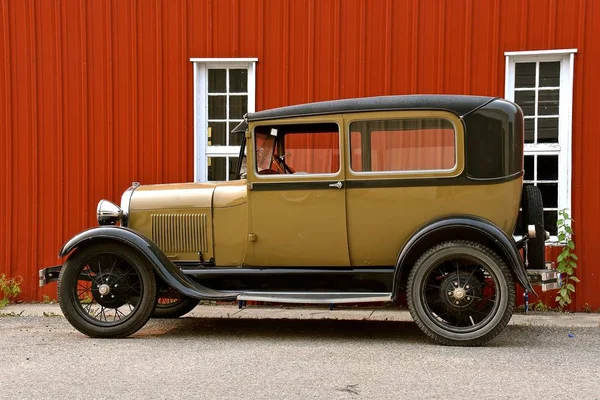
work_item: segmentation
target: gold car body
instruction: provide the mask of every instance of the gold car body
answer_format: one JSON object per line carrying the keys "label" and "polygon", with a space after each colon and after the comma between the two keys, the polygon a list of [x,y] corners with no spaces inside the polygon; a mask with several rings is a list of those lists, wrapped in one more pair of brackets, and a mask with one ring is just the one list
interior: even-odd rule
{"label": "gold car body", "polygon": [[[340,142],[341,167],[336,173],[316,175],[258,175],[255,167],[256,159],[252,155],[247,160],[248,177],[238,181],[152,185],[144,185],[137,188],[131,199],[128,226],[150,238],[171,260],[213,262],[216,267],[260,266],[265,267],[368,267],[395,265],[401,247],[417,230],[433,220],[452,215],[476,216],[488,220],[510,235],[514,230],[518,215],[523,181],[521,175],[499,183],[485,183],[469,185],[453,185],[449,179],[460,175],[465,167],[465,136],[463,124],[455,114],[444,111],[378,111],[278,119],[278,125],[317,122],[333,122],[340,126]],[[452,122],[456,132],[456,163],[451,170],[369,174],[352,172],[348,160],[349,124],[355,120],[391,118],[418,118],[423,117],[442,117]],[[272,122],[267,120],[250,122],[246,133],[248,154],[255,155],[253,135],[255,127]],[[411,186],[411,179],[431,179],[431,185]],[[406,183],[393,186],[377,184],[391,180]],[[328,187],[315,188],[304,184],[321,182]],[[350,183],[369,181],[369,187],[358,187]]]}

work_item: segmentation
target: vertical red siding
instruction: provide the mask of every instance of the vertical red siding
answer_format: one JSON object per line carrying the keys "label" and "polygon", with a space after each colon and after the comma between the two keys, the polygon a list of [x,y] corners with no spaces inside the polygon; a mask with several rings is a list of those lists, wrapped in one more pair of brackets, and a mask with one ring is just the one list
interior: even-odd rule
{"label": "vertical red siding", "polygon": [[[600,66],[600,44],[595,38],[599,32],[600,3],[588,0],[431,0],[258,0],[92,1],[86,0],[41,2],[0,0],[0,250],[0,272],[25,278],[23,300],[40,299],[43,293],[54,296],[54,286],[41,291],[36,284],[37,268],[57,263],[56,254],[65,239],[94,223],[94,206],[100,197],[118,201],[121,193],[134,179],[146,183],[186,181],[193,180],[193,90],[192,57],[258,57],[256,108],[260,109],[310,101],[372,95],[418,93],[454,93],[504,96],[504,51],[576,48],[574,86],[572,197],[580,278],[576,299],[577,309],[588,303],[595,308],[600,307],[600,268],[595,265],[596,247],[600,240],[600,210],[596,204],[600,194],[597,178],[600,174],[600,136],[595,133],[600,123],[597,99],[600,79],[595,72]],[[557,257],[558,249],[548,249],[549,256]]]}

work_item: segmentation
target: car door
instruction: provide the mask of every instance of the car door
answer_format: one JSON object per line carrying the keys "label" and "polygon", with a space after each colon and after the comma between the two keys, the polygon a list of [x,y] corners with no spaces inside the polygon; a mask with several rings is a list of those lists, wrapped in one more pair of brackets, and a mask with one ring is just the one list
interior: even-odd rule
{"label": "car door", "polygon": [[248,169],[249,191],[249,240],[245,264],[250,265],[276,267],[325,267],[349,265],[349,256],[346,225],[344,165],[342,146],[342,117],[331,116],[326,119],[316,117],[289,119],[259,123],[250,128],[249,149],[250,160]]}

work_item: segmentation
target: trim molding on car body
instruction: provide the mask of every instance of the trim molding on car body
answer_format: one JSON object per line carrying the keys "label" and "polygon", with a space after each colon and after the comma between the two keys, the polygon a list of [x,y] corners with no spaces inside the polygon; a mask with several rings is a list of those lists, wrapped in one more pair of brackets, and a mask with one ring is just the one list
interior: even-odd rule
{"label": "trim molding on car body", "polygon": [[438,186],[455,186],[478,185],[505,183],[519,178],[523,176],[523,170],[508,176],[497,178],[473,178],[468,176],[464,173],[456,177],[440,178],[431,177],[423,178],[403,178],[369,179],[361,179],[328,181],[268,182],[251,182],[250,189],[256,191],[295,190],[335,189],[330,185],[335,185],[339,182],[343,183],[341,188],[351,189],[393,187],[415,187]]}

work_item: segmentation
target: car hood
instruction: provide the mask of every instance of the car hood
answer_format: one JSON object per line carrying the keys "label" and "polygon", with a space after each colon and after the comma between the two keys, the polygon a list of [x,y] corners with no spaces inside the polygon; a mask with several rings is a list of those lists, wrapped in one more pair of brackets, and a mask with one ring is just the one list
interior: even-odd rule
{"label": "car hood", "polygon": [[176,209],[181,210],[199,208],[210,208],[214,191],[218,183],[216,182],[206,182],[204,183],[186,183],[168,184],[142,185],[136,188],[131,198],[130,207],[132,211],[142,210],[171,209]]}

